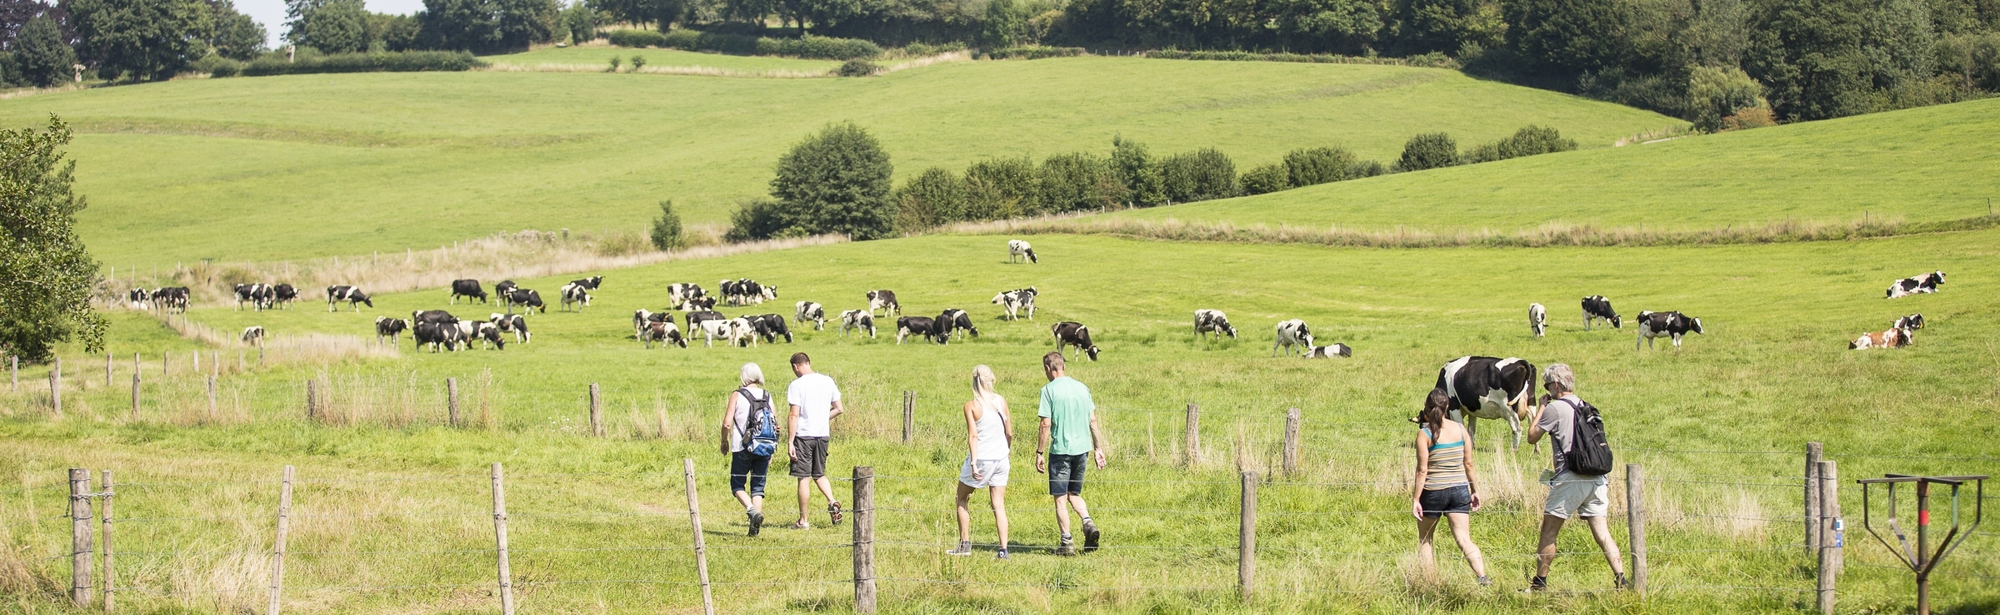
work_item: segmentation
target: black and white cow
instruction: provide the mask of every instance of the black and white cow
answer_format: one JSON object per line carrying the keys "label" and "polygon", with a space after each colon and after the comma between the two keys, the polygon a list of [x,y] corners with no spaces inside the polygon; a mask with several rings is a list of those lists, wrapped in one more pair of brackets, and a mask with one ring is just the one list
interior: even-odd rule
{"label": "black and white cow", "polygon": [[417,310],[412,312],[412,317],[410,320],[412,326],[428,322],[433,323],[454,324],[458,323],[460,319],[446,311],[440,310]]}
{"label": "black and white cow", "polygon": [[1663,312],[1642,311],[1639,315],[1639,335],[1634,345],[1637,351],[1642,341],[1646,347],[1651,347],[1653,338],[1660,337],[1671,337],[1673,347],[1677,348],[1681,346],[1682,337],[1689,332],[1700,334],[1704,333],[1700,319],[1684,315],[1677,311]]}
{"label": "black and white cow", "polygon": [[635,311],[632,321],[634,329],[634,339],[642,341],[644,340],[645,331],[649,323],[665,318],[670,318],[672,317],[641,308]]}
{"label": "black and white cow", "polygon": [[941,335],[953,338],[962,337],[961,333],[968,333],[975,338],[979,337],[979,333],[970,316],[965,310],[953,308],[946,310],[937,317],[937,322]]}
{"label": "black and white cow", "polygon": [[1303,358],[1311,359],[1316,358],[1330,358],[1337,357],[1346,358],[1351,357],[1351,347],[1341,343],[1324,346],[1316,346],[1309,349],[1303,356]]}
{"label": "black and white cow", "polygon": [[391,345],[399,345],[399,335],[409,329],[410,323],[404,320],[391,318],[386,316],[378,316],[375,322],[375,330],[377,335],[378,343],[386,342]]}
{"label": "black and white cow", "polygon": [[1945,282],[1945,273],[1940,270],[1930,273],[1899,280],[1892,284],[1887,291],[1886,298],[1898,298],[1914,294],[1933,293],[1937,292],[1939,286]]}
{"label": "black and white cow", "polygon": [[940,344],[946,343],[948,339],[947,335],[940,334],[937,323],[931,318],[918,316],[906,316],[897,318],[897,343],[901,344],[907,336],[920,336]]}
{"label": "black and white cow", "polygon": [[1275,339],[1272,356],[1276,357],[1279,349],[1283,348],[1287,356],[1291,355],[1295,347],[1302,347],[1306,350],[1310,350],[1314,344],[1314,339],[1307,324],[1302,319],[1290,319],[1277,324],[1275,328]]}
{"label": "black and white cow", "polygon": [[1061,353],[1068,347],[1074,347],[1082,351],[1093,361],[1097,361],[1101,350],[1092,340],[1087,326],[1076,322],[1065,321],[1053,325],[1051,331],[1057,343],[1057,352]]}
{"label": "black and white cow", "polygon": [[287,308],[297,299],[298,295],[297,289],[293,285],[285,283],[282,283],[272,286],[272,301],[278,307],[283,308]]}
{"label": "black and white cow", "polygon": [[1849,349],[1890,348],[1904,347],[1913,343],[1913,336],[1909,329],[1898,327],[1883,331],[1864,334],[1858,338],[1850,342]]}
{"label": "black and white cow", "polygon": [[535,289],[515,288],[509,291],[507,303],[507,313],[512,314],[515,306],[521,306],[524,314],[538,311],[545,313],[547,307]]}
{"label": "black and white cow", "polygon": [[275,306],[276,300],[275,288],[271,285],[257,284],[250,294],[250,299],[253,306],[260,311],[271,309]]}
{"label": "black and white cow", "polygon": [[494,285],[493,290],[493,294],[496,300],[504,306],[511,304],[511,296],[514,290],[518,288],[518,284],[511,280],[504,280]]}
{"label": "black and white cow", "polygon": [[1528,312],[1528,318],[1531,330],[1537,338],[1545,337],[1547,315],[1545,306],[1539,303],[1531,303]]}
{"label": "black and white cow", "polygon": [[584,287],[590,290],[597,290],[600,286],[604,277],[600,275],[582,279],[574,280],[568,283],[572,285]]}
{"label": "black and white cow", "polygon": [[748,317],[756,333],[764,338],[766,342],[775,343],[776,337],[783,337],[786,343],[793,343],[794,339],[787,322],[783,317],[777,314],[764,314]]}
{"label": "black and white cow", "polygon": [[428,344],[434,354],[442,349],[457,351],[464,340],[460,329],[456,323],[431,322],[415,323],[412,329],[413,341],[420,348]]}
{"label": "black and white cow", "polygon": [[1013,263],[1020,259],[1024,259],[1031,264],[1038,263],[1038,259],[1029,242],[1022,240],[1010,240],[1008,243],[1009,255],[1009,264]]}
{"label": "black and white cow", "polygon": [[360,304],[366,303],[369,307],[373,308],[372,299],[358,288],[353,286],[340,285],[327,287],[327,292],[329,312],[337,311],[336,304],[341,301],[346,301],[358,313]]}
{"label": "black and white cow", "polygon": [[1922,313],[1916,313],[1897,319],[1892,328],[1906,329],[1911,331],[1920,330],[1924,328],[1925,321]]}
{"label": "black and white cow", "polygon": [[154,290],[151,296],[156,307],[164,313],[183,313],[187,310],[190,300],[190,290],[186,287],[163,287]]}
{"label": "black and white cow", "polygon": [[801,301],[795,305],[795,322],[802,325],[807,321],[814,322],[814,331],[823,330],[826,318],[823,306],[817,302]]}
{"label": "black and white cow", "polygon": [[862,310],[847,310],[842,312],[840,316],[842,337],[846,337],[849,331],[858,330],[865,331],[871,339],[876,337],[876,330],[872,315]]}
{"label": "black and white cow", "polygon": [[151,301],[151,294],[148,290],[141,288],[135,288],[128,291],[128,301],[132,309],[137,309],[142,310],[149,309]]}
{"label": "black and white cow", "polygon": [[1035,300],[1038,296],[1038,290],[1032,286],[1027,288],[1001,292],[997,294],[990,302],[1002,306],[1006,313],[1008,320],[1017,320],[1020,312],[1025,310],[1029,319],[1033,320],[1035,309]]}
{"label": "black and white cow", "polygon": [[1206,338],[1207,334],[1215,333],[1218,340],[1221,335],[1226,334],[1233,339],[1237,338],[1237,330],[1229,322],[1225,313],[1219,310],[1207,309],[1197,309],[1194,314],[1194,329],[1197,334],[1198,338]]}
{"label": "black and white cow", "polygon": [[901,307],[894,292],[887,290],[873,290],[866,293],[868,301],[868,312],[872,317],[876,310],[883,310],[883,316],[901,315]]}
{"label": "black and white cow", "polygon": [[504,350],[504,341],[499,334],[498,328],[489,322],[473,320],[461,320],[455,324],[459,332],[459,337],[468,349],[475,340],[481,341],[485,348]]}
{"label": "black and white cow", "polygon": [[247,345],[262,347],[266,333],[265,329],[260,326],[252,326],[245,328],[241,335],[241,341]]}
{"label": "black and white cow", "polygon": [[260,283],[246,283],[233,285],[233,293],[236,303],[236,309],[239,311],[243,309],[243,304],[247,302],[252,303],[253,307],[261,309],[262,305],[257,302],[258,291],[265,286]]}
{"label": "black and white cow", "polygon": [[733,347],[737,342],[736,332],[731,320],[722,317],[709,318],[694,320],[690,323],[689,332],[690,336],[697,329],[705,335],[705,347],[712,347],[713,342],[719,337]]}
{"label": "black and white cow", "polygon": [[686,304],[689,300],[698,299],[706,296],[705,292],[700,286],[690,283],[675,283],[668,285],[668,293],[670,305],[672,309],[680,310],[687,309]]}
{"label": "black and white cow", "polygon": [[518,343],[527,343],[531,341],[531,335],[526,320],[522,315],[514,314],[496,314],[490,314],[488,322],[493,324],[500,332],[512,332]]}
{"label": "black and white cow", "polygon": [[740,316],[727,321],[730,328],[729,337],[732,345],[740,347],[754,347],[758,346],[757,326],[749,316]]}
{"label": "black and white cow", "polygon": [[576,305],[573,311],[580,312],[590,304],[591,298],[588,293],[589,288],[573,282],[563,286],[560,290],[560,299],[561,305],[558,311],[572,311],[571,305]]}
{"label": "black and white cow", "polygon": [[455,305],[458,298],[463,297],[470,299],[476,299],[481,303],[487,303],[489,299],[488,295],[478,280],[474,279],[460,279],[452,282],[450,302]]}
{"label": "black and white cow", "polygon": [[1481,356],[1464,356],[1447,363],[1440,371],[1435,388],[1446,392],[1452,400],[1451,416],[1465,425],[1469,434],[1476,436],[1476,419],[1503,419],[1507,421],[1514,435],[1513,447],[1517,450],[1521,439],[1521,423],[1533,415],[1537,370],[1533,364],[1518,358],[1501,358]]}
{"label": "black and white cow", "polygon": [[681,333],[676,325],[671,319],[665,320],[648,320],[638,334],[648,350],[654,342],[660,342],[663,346],[671,344],[683,348],[687,348],[687,340]]}
{"label": "black and white cow", "polygon": [[1595,320],[1601,319],[1607,321],[1615,328],[1622,328],[1622,319],[1616,312],[1609,301],[1603,295],[1594,295],[1581,299],[1581,305],[1587,330],[1591,330]]}

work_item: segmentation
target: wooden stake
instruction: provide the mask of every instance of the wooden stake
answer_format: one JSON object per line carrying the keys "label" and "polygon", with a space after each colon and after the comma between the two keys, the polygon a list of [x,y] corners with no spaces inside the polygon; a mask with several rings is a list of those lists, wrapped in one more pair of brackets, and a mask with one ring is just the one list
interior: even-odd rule
{"label": "wooden stake", "polygon": [[138,374],[142,373],[142,361],[140,353],[134,353],[134,373]]}
{"label": "wooden stake", "polygon": [[589,419],[591,432],[594,437],[604,437],[604,431],[601,419],[600,390],[598,383],[591,383],[589,387]]}
{"label": "wooden stake", "polygon": [[113,353],[107,352],[106,359],[105,372],[106,384],[107,388],[111,387],[114,383],[113,364]]}
{"label": "wooden stake", "polygon": [[201,364],[200,360],[201,352],[197,350],[191,353],[192,357],[192,373],[198,374],[201,373]]}
{"label": "wooden stake", "polygon": [[131,419],[135,421],[140,420],[141,386],[141,379],[138,374],[134,374],[132,379],[131,412]]}
{"label": "wooden stake", "polygon": [[[1820,534],[1825,539],[1821,543],[1818,555],[1817,586],[1817,606],[1822,615],[1833,615],[1835,607],[1837,572],[1842,545],[1834,538],[1837,517],[1826,512],[1829,507],[1823,506],[1819,520]],[[1821,502],[1837,502],[1837,469],[1834,461],[1819,461],[1818,468]]]}
{"label": "wooden stake", "polygon": [[1241,599],[1246,603],[1251,602],[1255,585],[1256,555],[1257,474],[1253,472],[1243,472],[1241,476],[1242,486],[1240,510],[1239,559],[1239,590]]}
{"label": "wooden stake", "polygon": [[460,418],[458,384],[456,377],[446,379],[448,398],[448,421],[451,426],[456,427],[460,425]]}
{"label": "wooden stake", "polygon": [[313,419],[317,417],[317,381],[309,378],[306,382],[306,401],[307,419]]}
{"label": "wooden stake", "polygon": [[853,569],[855,588],[855,609],[857,613],[871,614],[876,612],[876,582],[874,573],[873,524],[874,516],[873,495],[873,466],[858,466],[853,468],[853,561]]}
{"label": "wooden stake", "polygon": [[112,612],[115,606],[113,530],[113,504],[115,491],[112,469],[101,470],[102,493],[104,497],[101,511],[103,607],[106,612]]}
{"label": "wooden stake", "polygon": [[504,496],[502,463],[496,462],[492,464],[493,514],[496,536],[498,577],[502,615],[514,615],[514,602],[511,581],[511,573],[509,567],[505,501]]}
{"label": "wooden stake", "polygon": [[913,391],[904,391],[902,408],[903,412],[902,435],[902,442],[908,443],[912,440],[914,425]]}
{"label": "wooden stake", "polygon": [[55,416],[60,417],[62,413],[61,376],[61,358],[55,358],[50,376],[52,403]]}
{"label": "wooden stake", "polygon": [[90,491],[92,480],[89,469],[73,468],[69,470],[70,494],[70,510],[72,521],[72,575],[71,597],[75,606],[86,607],[94,600],[91,581],[94,555],[92,527],[95,520],[91,510]]}
{"label": "wooden stake", "polygon": [[293,465],[285,465],[282,472],[281,488],[273,550],[270,593],[267,615],[279,615],[281,608],[281,598],[289,529],[289,514],[292,498],[295,469]]}
{"label": "wooden stake", "polygon": [[18,362],[18,356],[10,355],[10,370],[11,390],[15,392],[19,391]]}
{"label": "wooden stake", "polygon": [[1195,404],[1188,404],[1186,408],[1185,433],[1183,449],[1187,465],[1192,466],[1199,462],[1201,457],[1200,450],[1199,421],[1199,407]]}
{"label": "wooden stake", "polygon": [[1642,467],[1638,464],[1627,464],[1626,469],[1626,476],[1629,548],[1631,553],[1631,575],[1630,580],[1632,587],[1643,599],[1647,593],[1648,563],[1645,530],[1645,515],[1643,495],[1644,484]]}
{"label": "wooden stake", "polygon": [[245,371],[245,354],[243,350],[239,348],[237,366],[236,370],[238,373]]}
{"label": "wooden stake", "polygon": [[705,551],[705,544],[699,512],[693,460],[684,458],[684,469],[687,500],[690,513],[695,555],[699,580],[702,591],[703,606],[705,615],[714,615],[715,611]]}
{"label": "wooden stake", "polygon": [[1302,417],[1300,408],[1290,408],[1287,414],[1285,437],[1283,449],[1283,469],[1288,477],[1295,473],[1298,459],[1300,430]]}
{"label": "wooden stake", "polygon": [[170,351],[163,351],[163,359],[162,363],[163,367],[163,379],[171,376],[171,368]]}
{"label": "wooden stake", "polygon": [[1806,444],[1805,457],[1803,501],[1803,517],[1805,521],[1805,547],[1810,554],[1821,546],[1820,528],[1821,515],[1820,488],[1818,471],[1823,452],[1822,444],[1818,442],[1810,442]]}
{"label": "wooden stake", "polygon": [[216,394],[217,376],[211,375],[207,379],[208,418],[213,423],[217,418],[217,401]]}

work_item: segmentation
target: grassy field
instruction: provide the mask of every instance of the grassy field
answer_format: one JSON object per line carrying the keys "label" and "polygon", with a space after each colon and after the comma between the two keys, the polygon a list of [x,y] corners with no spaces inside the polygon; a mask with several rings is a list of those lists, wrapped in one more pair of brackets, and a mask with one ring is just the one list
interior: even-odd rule
{"label": "grassy field", "polygon": [[648,67],[701,67],[734,71],[754,72],[773,71],[826,72],[839,66],[839,61],[755,56],[743,56],[664,49],[630,49],[601,44],[583,46],[559,48],[551,47],[518,53],[481,57],[485,61],[496,65],[533,66],[546,64],[563,65],[588,65],[608,68],[610,58],[617,57],[626,71],[630,69],[632,56],[646,57]]}
{"label": "grassy field", "polygon": [[[837,426],[834,472],[871,464],[879,475],[885,612],[1246,612],[1233,595],[1236,469],[1272,472],[1288,406],[1305,411],[1303,471],[1262,485],[1258,612],[1800,612],[1810,609],[1811,565],[1798,549],[1798,450],[1821,440],[1849,479],[1892,472],[1972,473],[2000,470],[1990,453],[2000,381],[1992,291],[2000,230],[1864,241],[1684,248],[1368,250],[1150,242],[1097,237],[1040,236],[1041,265],[1006,265],[998,237],[942,236],[817,247],[613,271],[586,313],[532,315],[536,341],[504,350],[433,354],[403,348],[403,358],[224,375],[221,412],[208,417],[197,379],[159,374],[158,354],[195,348],[146,315],[114,313],[118,385],[102,387],[101,358],[71,353],[67,417],[53,420],[34,384],[8,401],[0,429],[0,499],[17,572],[0,578],[18,598],[0,609],[47,613],[63,572],[59,468],[118,468],[120,524],[121,608],[220,611],[259,606],[278,465],[299,464],[303,479],[287,580],[290,612],[493,612],[486,463],[505,461],[522,612],[692,612],[697,608],[678,460],[696,458],[714,575],[724,612],[848,609],[846,527],[742,538],[742,517],[722,492],[723,459],[712,453],[714,406],[744,360],[778,373],[789,353],[804,349],[843,384],[854,412]],[[1487,423],[1480,455],[1493,505],[1474,522],[1498,587],[1476,591],[1446,545],[1435,577],[1414,571],[1408,553],[1406,422],[1443,361],[1474,352],[1575,365],[1583,394],[1604,410],[1621,459],[1647,466],[1654,598],[1616,594],[1582,534],[1566,533],[1552,597],[1523,598],[1542,453],[1494,451],[1496,428]],[[1104,361],[1073,364],[1103,406],[1115,456],[1088,491],[1112,548],[1072,561],[1047,554],[1054,532],[1024,446],[1015,446],[1014,538],[1021,553],[1010,563],[944,558],[951,532],[946,494],[963,445],[954,409],[972,364],[993,364],[1020,420],[1028,418],[1048,325],[1064,318],[1091,324]],[[661,307],[664,284],[748,276],[779,287],[780,301],[748,312],[789,313],[793,300],[820,300],[831,312],[860,306],[865,289],[895,288],[915,314],[962,306],[975,314],[983,336],[944,347],[804,332],[794,345],[645,350],[628,338],[631,309]],[[308,302],[287,313],[197,308],[190,320],[226,332],[261,324],[282,340],[315,332],[367,336],[373,316],[434,307],[480,316],[436,290],[379,296],[376,309],[330,314]],[[1859,528],[1859,490],[1843,487],[1850,534],[1842,609],[1898,612],[1910,601],[1909,580]],[[1709,333],[1672,348],[1632,351],[1633,330],[1582,331],[1575,300],[1601,292],[1624,311],[1677,309],[1702,318]],[[1933,589],[1939,606],[1970,614],[1999,607],[2000,542],[1977,536],[1945,566]],[[1294,316],[1310,321],[1322,341],[1352,344],[1352,360],[1269,359],[1272,324]],[[1915,311],[1931,320],[1910,349],[1851,353],[1845,341]],[[1036,322],[999,322],[992,292],[1033,284],[1043,292]],[[1187,322],[1203,306],[1228,310],[1243,339],[1196,343]],[[1952,274],[1941,294],[1883,301],[1889,280],[1935,269]],[[439,388],[447,376],[463,381],[473,429],[444,428]],[[1181,468],[1181,407],[1202,406],[1203,461]],[[602,384],[610,438],[584,438],[585,385]],[[303,379],[332,381],[332,408],[322,421],[302,421]],[[144,417],[129,419],[129,353],[147,356]],[[900,393],[917,393],[916,441],[898,443]],[[1531,338],[1521,315],[1530,300],[1551,306],[1549,337]],[[569,277],[522,281],[547,293]],[[773,521],[789,523],[784,500],[772,500]]]}
{"label": "grassy field", "polygon": [[1113,218],[1348,228],[1533,228],[1550,222],[1655,228],[1698,229],[1795,219],[1847,222],[1867,215],[1916,221],[1961,218],[1988,213],[1988,199],[2000,194],[2000,155],[1988,145],[2000,135],[2000,122],[1992,121],[2000,100],[1985,100],[1608,149],[1573,152],[1418,173],[1393,175],[1243,198],[1114,213]]}
{"label": "grassy field", "polygon": [[1398,67],[1179,61],[1092,57],[1041,61],[949,63],[864,79],[756,79],[592,73],[349,74],[179,81],[0,100],[0,126],[38,125],[58,113],[80,132],[70,151],[79,164],[78,188],[91,199],[80,228],[95,254],[108,265],[145,269],[201,260],[270,260],[402,250],[525,228],[639,231],[659,200],[674,198],[688,223],[721,222],[739,199],[766,194],[772,164],[787,147],[830,122],[855,121],[882,140],[901,176],[938,164],[956,168],[989,157],[1108,151],[1114,134],[1144,141],[1160,155],[1214,145],[1231,154],[1241,168],[1275,160],[1293,148],[1339,144],[1376,160],[1391,158],[1414,132],[1444,130],[1469,143],[1494,140],[1530,123],[1555,126],[1587,147],[1603,147],[1626,135],[1680,125],[1668,117],[1582,98],[1471,79],[1452,71]]}

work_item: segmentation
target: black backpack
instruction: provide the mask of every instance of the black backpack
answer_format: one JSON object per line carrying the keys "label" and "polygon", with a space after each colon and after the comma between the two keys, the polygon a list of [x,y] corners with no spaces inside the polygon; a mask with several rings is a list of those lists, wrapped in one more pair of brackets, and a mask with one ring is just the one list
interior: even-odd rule
{"label": "black backpack", "polygon": [[1587,403],[1579,400],[1571,404],[1573,409],[1571,450],[1565,454],[1565,461],[1572,473],[1583,476],[1602,476],[1612,472],[1614,465],[1614,455],[1608,444],[1599,410]]}

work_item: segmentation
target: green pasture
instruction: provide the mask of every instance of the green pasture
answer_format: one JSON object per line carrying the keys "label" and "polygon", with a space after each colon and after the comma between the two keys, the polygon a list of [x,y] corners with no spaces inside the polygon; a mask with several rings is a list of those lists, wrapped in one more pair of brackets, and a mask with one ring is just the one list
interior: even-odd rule
{"label": "green pasture", "polygon": [[1113,213],[1112,217],[1305,227],[1518,229],[1558,223],[1693,230],[1801,219],[1839,222],[1884,216],[1914,221],[1962,218],[1988,213],[1989,199],[2000,193],[2000,154],[1991,145],[2000,134],[2000,101],[1984,100],[1613,148],[1563,153],[1416,173],[1385,176],[1250,197]]}
{"label": "green pasture", "polygon": [[777,71],[824,72],[838,67],[839,61],[757,56],[744,56],[665,49],[631,49],[605,45],[589,45],[559,48],[550,47],[517,53],[481,57],[489,63],[528,67],[545,64],[602,66],[608,69],[610,59],[616,57],[621,61],[621,70],[630,70],[632,56],[643,56],[650,67],[698,67],[747,72]]}
{"label": "green pasture", "polygon": [[[79,227],[95,255],[108,266],[146,268],[182,262],[294,259],[429,246],[521,228],[640,231],[660,200],[673,199],[689,224],[723,224],[739,200],[767,194],[772,165],[787,147],[831,122],[855,121],[881,140],[902,177],[936,164],[956,169],[989,157],[1108,151],[1116,134],[1145,142],[1159,155],[1213,146],[1233,156],[1240,169],[1277,160],[1294,148],[1340,144],[1369,159],[1391,160],[1413,133],[1446,130],[1467,144],[1496,140],[1527,124],[1553,125],[1588,148],[1604,148],[1621,137],[1681,125],[1669,117],[1572,96],[1472,79],[1454,71],[1381,66],[1090,58],[949,63],[862,79],[748,79],[640,74],[475,72],[317,75],[177,81],[0,100],[0,126],[38,126],[57,113],[79,132],[68,153],[79,162],[77,189],[91,200]],[[629,51],[656,61],[666,63],[662,50]]]}
{"label": "green pasture", "polygon": [[[848,527],[790,532],[789,480],[774,480],[766,536],[750,540],[723,484],[726,460],[713,452],[719,402],[742,362],[757,361],[782,389],[786,356],[804,350],[843,385],[852,414],[837,420],[832,468],[876,467],[883,611],[895,613],[1088,612],[1809,612],[1813,565],[1798,548],[1799,450],[1819,440],[1849,479],[1892,472],[1991,473],[1999,362],[1991,282],[2000,272],[2000,230],[1847,242],[1669,248],[1357,250],[1291,246],[1163,243],[1088,236],[1037,236],[1042,265],[1006,265],[1003,237],[939,236],[816,247],[612,271],[587,311],[531,315],[534,343],[437,355],[402,346],[402,358],[225,375],[216,419],[183,362],[192,346],[140,313],[113,310],[114,385],[102,385],[102,356],[66,354],[66,416],[49,418],[41,366],[26,369],[0,429],[0,500],[14,558],[51,588],[67,583],[59,509],[61,467],[118,469],[120,516],[124,608],[256,609],[279,465],[300,466],[302,488],[288,567],[288,612],[494,612],[487,463],[507,463],[513,556],[523,612],[692,612],[698,608],[679,460],[695,458],[713,575],[723,612],[848,610]],[[1617,593],[1583,532],[1566,532],[1550,596],[1524,597],[1544,451],[1504,452],[1505,427],[1483,422],[1478,454],[1491,504],[1474,522],[1497,586],[1480,591],[1444,544],[1435,578],[1411,571],[1407,481],[1409,418],[1447,359],[1484,353],[1575,366],[1582,394],[1604,410],[1615,448],[1648,474],[1653,598]],[[1026,439],[1049,325],[1066,318],[1090,324],[1104,360],[1070,365],[1095,390],[1111,440],[1112,463],[1086,491],[1111,548],[1073,560],[1049,555],[1055,532],[1024,441],[1014,446],[1013,561],[945,558],[953,533],[947,494],[964,446],[958,407],[972,365],[992,364]],[[646,350],[629,337],[632,310],[663,308],[665,284],[743,277],[778,286],[779,301],[724,313],[791,313],[795,300],[821,301],[830,313],[861,307],[866,289],[894,289],[914,315],[960,306],[974,314],[982,336],[943,346],[804,330],[794,344]],[[497,309],[449,305],[441,289],[377,296],[375,309],[330,313],[309,301],[276,313],[200,306],[189,319],[226,333],[261,324],[279,338],[317,331],[368,337],[374,317],[437,307],[476,317]],[[1909,579],[1860,528],[1860,491],[1844,485],[1849,567],[1840,584],[1843,609],[1900,612],[1912,600]],[[1938,606],[1971,614],[1999,607],[2000,544],[1987,533],[1953,556],[1933,585]],[[1624,315],[1674,308],[1703,319],[1708,334],[1635,352],[1633,329],[1583,331],[1576,301],[1606,294]],[[1233,591],[1238,468],[1261,473],[1259,602],[1241,607]],[[1274,323],[1304,317],[1322,342],[1353,345],[1353,359],[1317,361],[1269,357]],[[1853,352],[1845,341],[1916,311],[1930,320],[1911,349]],[[1288,407],[1305,414],[1300,474],[1273,476]],[[999,321],[993,292],[1031,285],[1042,291],[1035,321]],[[1940,294],[1883,300],[1890,280],[1936,269],[1951,275]],[[1241,339],[1197,342],[1189,325],[1195,308],[1227,310]],[[442,379],[458,377],[472,429],[444,427]],[[1201,405],[1202,460],[1182,467],[1183,407]],[[303,380],[330,381],[334,416],[304,420]],[[586,438],[586,385],[600,383],[609,438]],[[141,419],[129,418],[130,353],[147,357]],[[1,610],[56,613],[49,590],[31,590]],[[900,392],[916,392],[915,441],[900,443]],[[1549,306],[1551,331],[1536,340],[1523,320],[1529,301]],[[975,504],[975,540],[992,541],[991,517]],[[545,294],[574,276],[518,281]],[[160,374],[159,352],[175,352],[177,376]]]}

